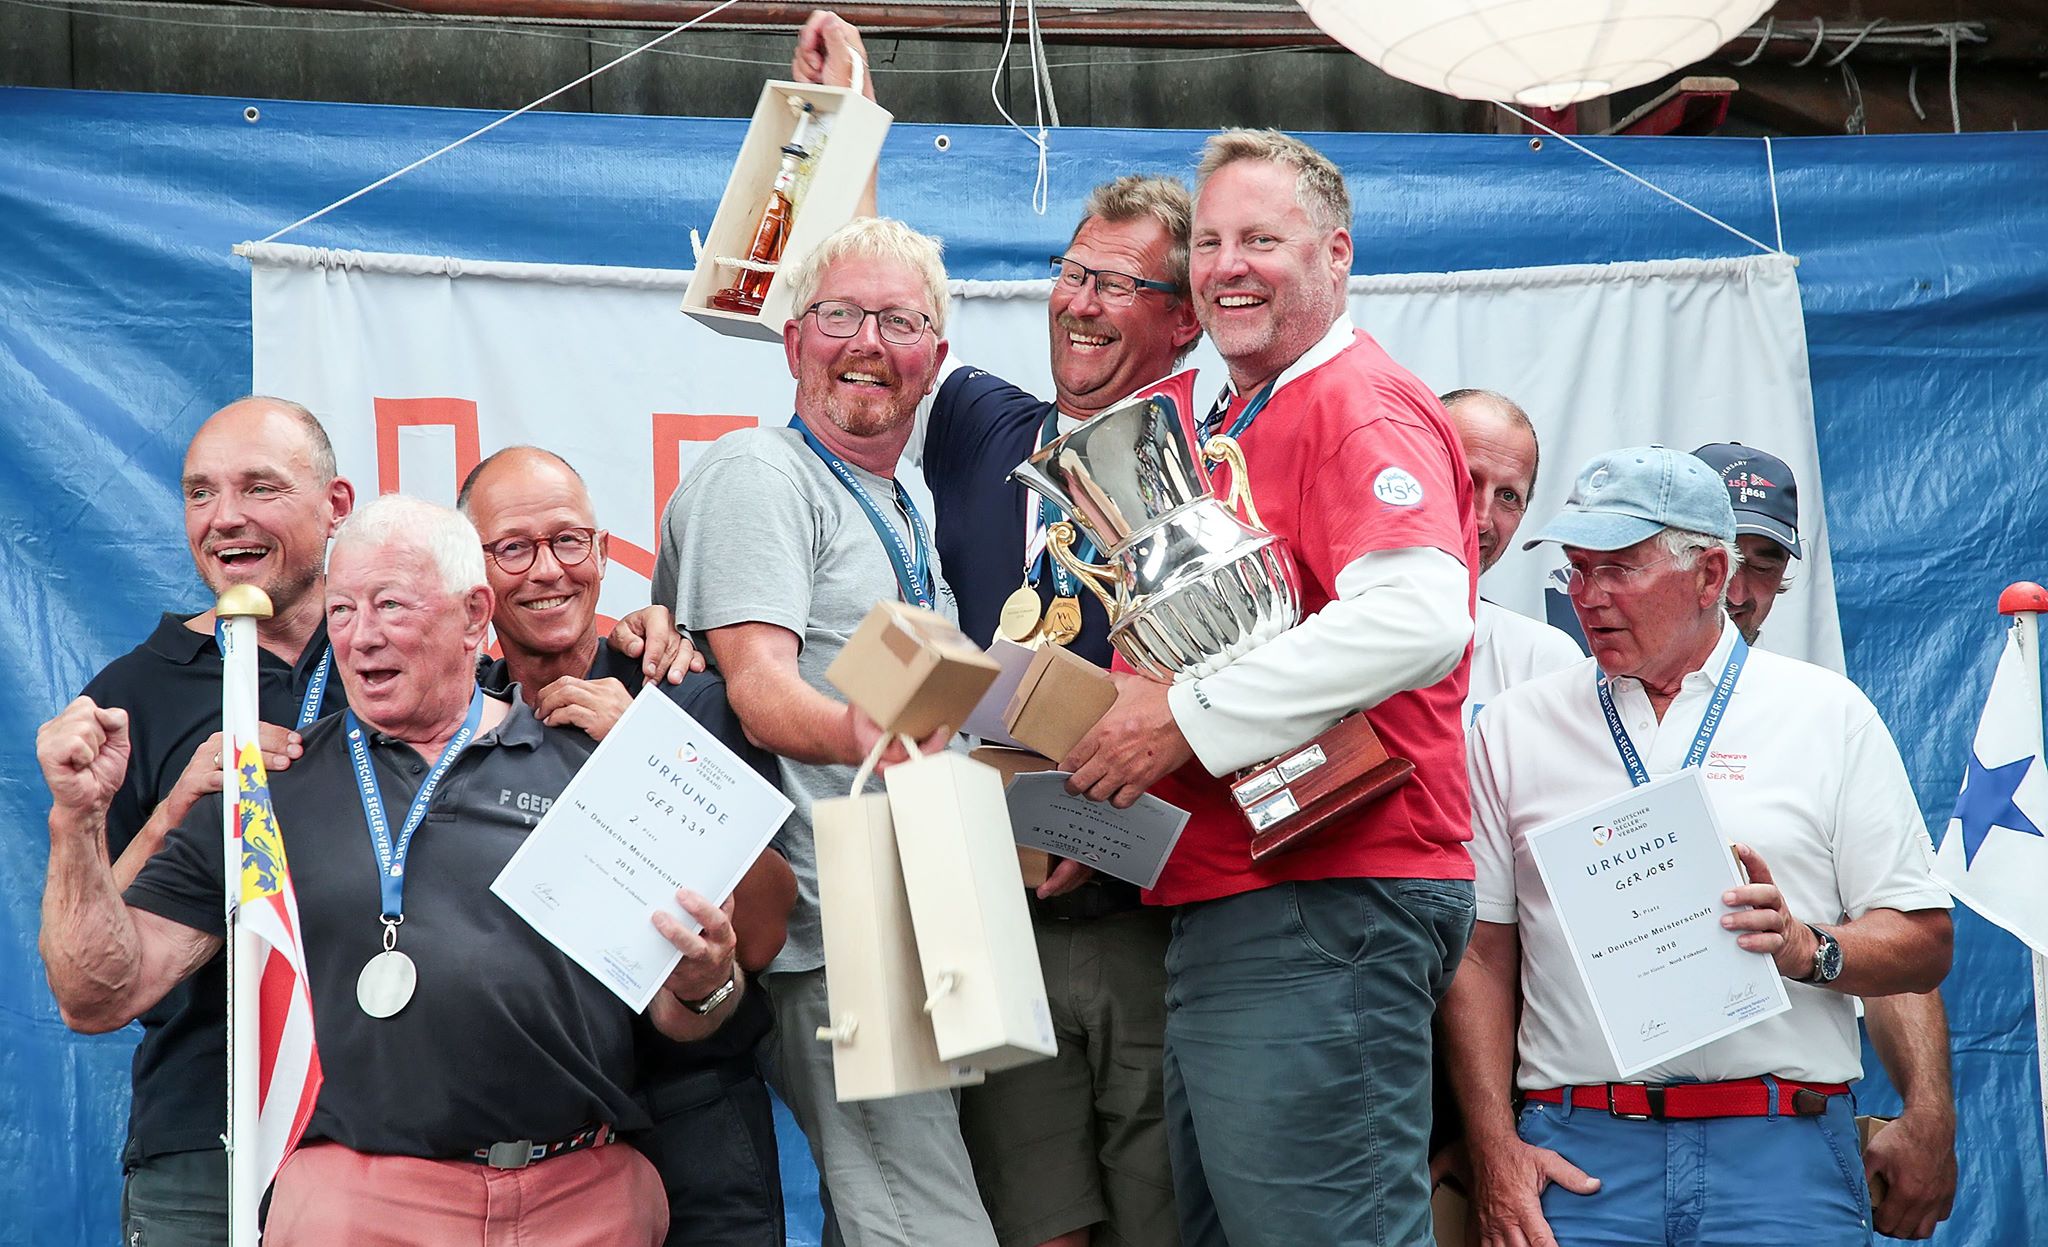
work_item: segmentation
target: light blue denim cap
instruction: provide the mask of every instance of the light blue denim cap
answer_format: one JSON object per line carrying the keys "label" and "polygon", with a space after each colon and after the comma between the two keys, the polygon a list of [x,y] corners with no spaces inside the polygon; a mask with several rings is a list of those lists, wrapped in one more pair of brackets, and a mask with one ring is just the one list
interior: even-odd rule
{"label": "light blue denim cap", "polygon": [[1615,450],[1592,458],[1579,473],[1563,509],[1522,545],[1525,550],[1547,541],[1595,551],[1614,551],[1636,544],[1669,527],[1733,541],[1737,527],[1728,491],[1719,473],[1695,456],[1658,445]]}

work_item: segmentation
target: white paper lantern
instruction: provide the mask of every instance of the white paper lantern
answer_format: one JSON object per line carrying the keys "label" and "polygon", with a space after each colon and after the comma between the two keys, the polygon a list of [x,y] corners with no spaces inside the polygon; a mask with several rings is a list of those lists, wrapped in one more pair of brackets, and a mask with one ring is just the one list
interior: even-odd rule
{"label": "white paper lantern", "polygon": [[1328,34],[1389,75],[1461,98],[1517,102],[1527,106],[1557,108],[1657,79],[1705,58],[1745,30],[1771,6],[1772,0],[1298,0],[1311,19]]}

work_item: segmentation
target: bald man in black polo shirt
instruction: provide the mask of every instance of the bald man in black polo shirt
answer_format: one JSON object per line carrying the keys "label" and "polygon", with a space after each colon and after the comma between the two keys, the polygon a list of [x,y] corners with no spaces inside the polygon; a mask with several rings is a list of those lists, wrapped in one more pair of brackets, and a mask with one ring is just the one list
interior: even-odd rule
{"label": "bald man in black polo shirt", "polygon": [[[324,1081],[305,1142],[278,1177],[265,1238],[270,1247],[458,1241],[505,1233],[561,1245],[659,1244],[667,1205],[652,1168],[627,1146],[606,1147],[613,1130],[646,1122],[633,1098],[635,1019],[621,1002],[487,892],[532,825],[521,812],[555,797],[593,747],[587,735],[542,726],[525,706],[484,697],[472,676],[493,603],[475,530],[452,510],[389,496],[359,511],[338,531],[324,601],[337,673],[354,708],[307,730],[304,756],[271,787],[279,823],[291,852]],[[203,798],[122,896],[104,853],[105,817],[129,761],[130,716],[80,698],[42,729],[37,754],[54,799],[42,945],[52,988],[68,1024],[91,1032],[121,1027],[218,953],[222,940],[220,798]],[[689,893],[677,896],[703,932],[698,935],[659,915],[654,923],[683,954],[646,1016],[668,1040],[703,1039],[725,1021],[745,992],[726,913]],[[391,878],[404,880],[402,948],[417,966],[420,988],[392,1012],[372,1013],[355,995],[356,973],[386,941],[370,807],[419,827]],[[431,801],[394,816],[434,781]]]}

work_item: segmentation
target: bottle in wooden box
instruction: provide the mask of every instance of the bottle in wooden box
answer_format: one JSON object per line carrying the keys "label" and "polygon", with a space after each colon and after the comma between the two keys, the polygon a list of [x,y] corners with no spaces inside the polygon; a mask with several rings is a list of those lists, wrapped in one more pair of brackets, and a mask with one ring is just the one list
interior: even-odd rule
{"label": "bottle in wooden box", "polygon": [[781,148],[781,161],[745,258],[733,284],[717,292],[709,300],[710,306],[724,311],[759,315],[789,237],[795,214],[795,188],[803,165],[813,154],[807,144],[816,110],[811,102],[791,99],[801,109],[790,141]]}

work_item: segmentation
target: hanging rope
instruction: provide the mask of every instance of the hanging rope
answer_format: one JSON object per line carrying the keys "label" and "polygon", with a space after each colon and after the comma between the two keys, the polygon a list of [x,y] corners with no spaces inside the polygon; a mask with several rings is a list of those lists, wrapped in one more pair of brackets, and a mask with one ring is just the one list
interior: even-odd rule
{"label": "hanging rope", "polygon": [[1767,253],[1783,254],[1782,247],[1774,248],[1734,226],[1612,161],[1566,135],[1504,103],[1495,101],[1495,106],[1564,143],[1568,146],[1637,183],[1669,201]]}

